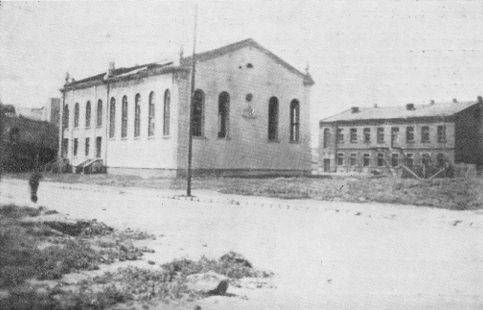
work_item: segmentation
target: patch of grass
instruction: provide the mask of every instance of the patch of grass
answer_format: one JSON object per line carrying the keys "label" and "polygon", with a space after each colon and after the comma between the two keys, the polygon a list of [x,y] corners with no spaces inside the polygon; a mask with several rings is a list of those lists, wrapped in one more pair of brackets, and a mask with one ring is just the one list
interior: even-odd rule
{"label": "patch of grass", "polygon": [[[458,210],[479,209],[483,208],[483,197],[479,192],[483,192],[483,178],[446,178],[420,181],[413,179],[397,179],[389,177],[381,176],[377,177],[351,178],[338,177],[328,178],[301,177],[273,178],[263,178],[205,177],[194,177],[192,185],[194,189],[202,189],[215,190],[222,193],[233,194],[264,196],[288,199],[311,199],[332,201],[369,202],[369,201],[417,205]],[[60,174],[46,174],[44,179],[50,181],[73,183],[85,183],[101,185],[109,185],[121,187],[140,187],[172,189],[185,189],[185,178],[143,178],[132,176],[121,176],[105,174],[98,175]],[[9,177],[23,178],[20,173]]]}
{"label": "patch of grass", "polygon": [[[225,259],[226,254],[219,259],[210,259],[203,256],[200,260],[196,261],[184,259],[175,260],[169,263],[162,265],[162,268],[166,270],[172,279],[173,278],[178,275],[185,277],[192,274],[203,273],[211,271],[227,276],[228,278],[237,280],[246,277],[269,277],[273,275],[273,273],[254,269],[250,263],[246,259],[241,260]],[[241,255],[230,251],[239,257],[243,257]]]}
{"label": "patch of grass", "polygon": [[10,218],[19,218],[28,216],[32,217],[39,216],[41,212],[40,209],[29,207],[19,207],[15,205],[11,204],[7,204],[9,205],[4,205],[0,206],[0,216]]}
{"label": "patch of grass", "polygon": [[122,240],[114,235],[111,237],[112,241],[103,248],[96,245],[103,239],[99,239],[111,233],[112,228],[96,221],[81,221],[79,227],[83,228],[73,232],[70,228],[66,230],[57,221],[55,226],[50,222],[24,222],[19,220],[24,213],[32,214],[31,210],[12,205],[0,206],[0,210],[4,210],[0,215],[0,288],[19,286],[28,279],[60,279],[64,274],[82,270],[91,270],[98,269],[98,265],[102,263],[111,263],[117,260],[135,260],[142,256],[144,252],[151,251],[146,248],[139,248],[134,246],[128,236],[123,236]]}

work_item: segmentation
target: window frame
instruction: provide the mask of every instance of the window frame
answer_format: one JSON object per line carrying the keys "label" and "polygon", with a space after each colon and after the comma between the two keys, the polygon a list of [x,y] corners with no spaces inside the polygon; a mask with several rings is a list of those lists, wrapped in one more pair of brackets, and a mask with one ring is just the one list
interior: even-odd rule
{"label": "window frame", "polygon": [[383,127],[377,127],[376,132],[376,140],[378,144],[382,144],[385,143],[385,128]]}
{"label": "window frame", "polygon": [[438,143],[446,143],[447,141],[446,129],[446,125],[438,125],[437,128],[437,139]]}
{"label": "window frame", "polygon": [[92,115],[91,106],[91,102],[89,101],[86,102],[85,113],[85,128],[87,129],[91,127],[91,113]]}
{"label": "window frame", "polygon": [[141,135],[141,96],[138,92],[135,96],[134,103],[134,124],[133,137],[138,139]]}
{"label": "window frame", "polygon": [[103,108],[103,103],[101,99],[99,99],[97,103],[96,121],[96,127],[99,128],[102,126]]}
{"label": "window frame", "polygon": [[197,138],[204,138],[204,126],[205,98],[205,94],[203,90],[197,88],[193,95],[193,102],[190,106],[191,111],[190,116],[191,114],[191,133],[192,137]]}
{"label": "window frame", "polygon": [[290,121],[290,132],[289,141],[293,143],[299,143],[300,141],[300,104],[298,100],[297,99],[293,99],[290,104],[290,116],[289,114]]}
{"label": "window frame", "polygon": [[74,108],[74,128],[78,128],[79,126],[79,121],[80,107],[78,102],[76,102]]}
{"label": "window frame", "polygon": [[349,135],[349,139],[350,143],[357,143],[357,128],[353,127],[355,128],[350,128]]}
{"label": "window frame", "polygon": [[269,100],[268,109],[268,114],[267,121],[268,119],[267,134],[267,138],[269,142],[278,142],[279,140],[279,101],[277,97],[276,96],[272,96]]}
{"label": "window frame", "polygon": [[121,103],[121,139],[126,139],[128,135],[128,102],[127,97],[125,94],[122,98]]}
{"label": "window frame", "polygon": [[163,100],[163,136],[169,136],[170,134],[170,121],[171,117],[170,112],[171,104],[170,106],[171,99],[170,90],[166,89],[164,93]]}
{"label": "window frame", "polygon": [[430,127],[426,125],[421,127],[421,143],[430,143]]}
{"label": "window frame", "polygon": [[152,137],[155,136],[155,104],[156,96],[154,91],[149,92],[148,103],[148,137]]}
{"label": "window frame", "polygon": [[109,105],[109,138],[115,138],[116,134],[116,99],[113,97],[111,97]]}
{"label": "window frame", "polygon": [[369,144],[371,143],[371,129],[370,127],[367,127],[363,128],[363,139],[364,143]]}
{"label": "window frame", "polygon": [[407,126],[406,129],[406,142],[409,143],[414,143],[415,141],[414,126]]}

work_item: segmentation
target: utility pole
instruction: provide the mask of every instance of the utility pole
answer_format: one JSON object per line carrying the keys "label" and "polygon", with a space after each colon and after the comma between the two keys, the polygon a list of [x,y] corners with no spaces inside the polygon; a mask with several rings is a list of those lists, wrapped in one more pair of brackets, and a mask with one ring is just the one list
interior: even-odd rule
{"label": "utility pole", "polygon": [[191,78],[191,94],[189,112],[189,120],[188,143],[188,155],[187,178],[187,189],[186,194],[188,197],[191,196],[191,190],[192,168],[192,145],[193,141],[192,134],[192,119],[194,98],[195,88],[196,59],[195,58],[196,47],[197,25],[197,15],[198,7],[196,3],[195,7],[194,20],[193,45],[192,59]]}

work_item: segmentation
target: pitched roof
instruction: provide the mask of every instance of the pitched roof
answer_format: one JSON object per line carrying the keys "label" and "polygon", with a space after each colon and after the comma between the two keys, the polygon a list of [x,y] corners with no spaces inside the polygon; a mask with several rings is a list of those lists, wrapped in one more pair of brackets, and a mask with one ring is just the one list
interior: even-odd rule
{"label": "pitched roof", "polygon": [[451,116],[478,103],[475,101],[468,101],[466,102],[449,102],[429,104],[414,105],[414,109],[408,110],[405,105],[401,106],[373,107],[359,107],[359,111],[354,113],[352,112],[352,108],[327,118],[321,120],[320,122],[323,123],[339,121],[360,121],[365,120],[398,119],[408,119],[430,117],[438,117]]}
{"label": "pitched roof", "polygon": [[166,62],[164,63],[149,63],[140,65],[136,65],[131,67],[125,67],[117,68],[113,69],[110,76],[107,76],[106,72],[95,75],[79,80],[75,80],[65,85],[65,89],[80,88],[85,86],[89,86],[93,84],[98,84],[102,83],[107,80],[116,80],[124,78],[137,76],[147,75],[150,73],[155,73],[161,69],[165,70],[168,68],[172,69],[176,69],[172,62]]}
{"label": "pitched roof", "polygon": [[[181,66],[176,66],[173,61],[161,63],[150,63],[128,67],[117,68],[113,70],[111,75],[107,77],[105,72],[101,73],[79,80],[70,82],[65,85],[65,89],[81,88],[83,87],[102,83],[107,80],[114,80],[138,76],[143,76],[151,74],[158,74],[172,70],[186,70],[187,65],[191,64],[192,56],[183,58],[180,62]],[[305,85],[311,85],[315,84],[310,74],[303,73],[283,60],[279,57],[263,47],[252,39],[247,39],[204,52],[195,55],[197,61],[200,62],[215,58],[234,51],[247,47],[253,47],[258,49],[291,72],[303,78]],[[185,65],[185,69],[181,67]]]}
{"label": "pitched roof", "polygon": [[[313,85],[314,82],[310,74],[303,73],[267,49],[262,46],[254,40],[250,38],[240,41],[218,48],[204,52],[196,54],[195,57],[197,61],[204,61],[215,58],[234,51],[247,47],[251,47],[256,48],[271,58],[277,63],[281,65],[293,73],[303,78],[304,78],[304,82],[308,85]],[[191,63],[192,55],[183,59],[182,63]]]}

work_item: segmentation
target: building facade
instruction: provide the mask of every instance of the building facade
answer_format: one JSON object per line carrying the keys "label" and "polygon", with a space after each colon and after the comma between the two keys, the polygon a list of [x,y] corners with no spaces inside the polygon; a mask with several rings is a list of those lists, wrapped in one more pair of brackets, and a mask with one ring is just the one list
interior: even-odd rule
{"label": "building facade", "polygon": [[358,172],[367,173],[375,171],[381,172],[400,167],[402,165],[409,167],[425,164],[440,167],[448,164],[463,163],[478,165],[483,165],[483,100],[479,96],[476,102],[462,102],[434,103],[423,105],[408,104],[400,107],[381,107],[365,108],[355,107],[320,121],[319,136],[319,164],[324,172]]}
{"label": "building facade", "polygon": [[[196,55],[195,89],[192,111],[193,158],[192,165],[195,173],[215,173],[228,175],[253,174],[302,174],[310,172],[310,143],[309,106],[310,88],[313,83],[310,75],[299,71],[252,40],[249,39]],[[59,142],[61,156],[68,159],[72,165],[77,165],[99,158],[110,173],[131,173],[149,175],[174,175],[185,174],[187,163],[192,57],[181,57],[177,62],[154,63],[128,68],[115,68],[111,64],[107,72],[81,80],[67,83],[62,90],[63,98],[62,118]]]}

